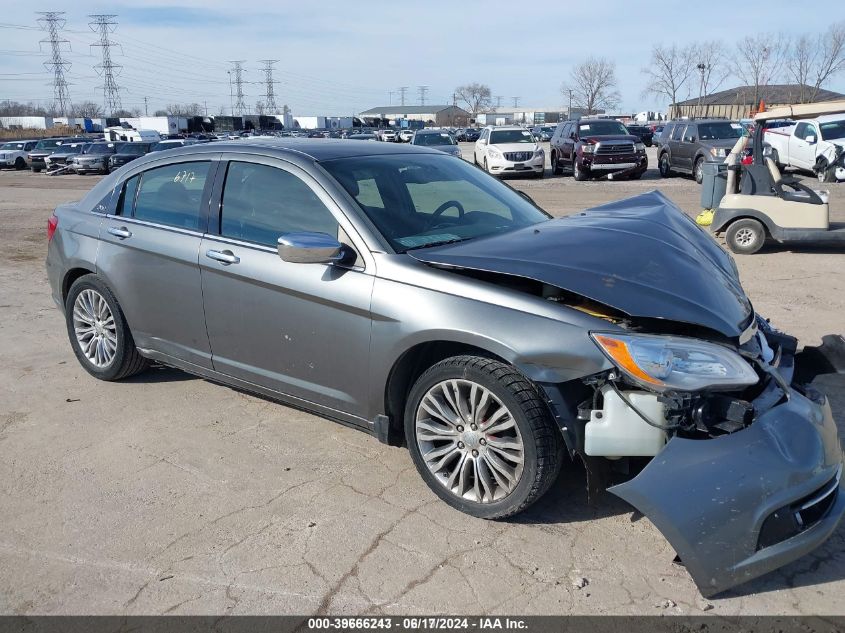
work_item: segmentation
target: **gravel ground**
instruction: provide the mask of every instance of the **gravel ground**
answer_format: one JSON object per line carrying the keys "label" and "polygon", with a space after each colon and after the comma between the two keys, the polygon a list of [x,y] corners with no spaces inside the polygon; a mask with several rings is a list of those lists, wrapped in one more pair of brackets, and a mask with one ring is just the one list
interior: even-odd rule
{"label": "gravel ground", "polygon": [[[98,178],[3,172],[0,180],[0,312],[0,552],[0,612],[7,614],[188,614],[329,613],[696,614],[845,614],[845,528],[812,555],[716,599],[704,601],[658,530],[610,494],[587,506],[582,470],[568,466],[543,501],[513,521],[487,522],[460,514],[439,501],[421,482],[405,450],[383,446],[371,437],[305,413],[168,369],[159,369],[122,383],[98,383],[79,367],[67,342],[63,319],[51,302],[44,267],[46,221],[54,205],[80,197]],[[743,281],[758,311],[809,345],[818,344],[823,335],[845,331],[845,252],[771,248],[759,255],[737,258]],[[576,183],[571,177],[511,181],[555,216],[654,189],[661,190],[689,214],[697,214],[699,187],[689,178],[660,179],[653,169],[641,181]],[[845,417],[845,376],[825,376],[816,382],[829,396],[841,429]],[[831,185],[833,218],[845,221],[845,185]]]}

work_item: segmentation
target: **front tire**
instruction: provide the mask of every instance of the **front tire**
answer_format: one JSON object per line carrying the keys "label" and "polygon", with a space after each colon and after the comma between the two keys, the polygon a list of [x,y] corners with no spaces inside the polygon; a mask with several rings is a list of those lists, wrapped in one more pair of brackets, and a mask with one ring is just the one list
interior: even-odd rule
{"label": "front tire", "polygon": [[551,161],[552,175],[561,175],[564,169],[560,165],[558,161],[558,157],[556,153],[552,153]]}
{"label": "front tire", "polygon": [[71,345],[78,360],[84,369],[93,376],[103,381],[115,381],[143,372],[149,365],[149,361],[140,355],[121,309],[114,295],[102,280],[93,273],[79,278],[71,285],[65,304],[66,325]]}
{"label": "front tire", "polygon": [[573,161],[573,176],[576,181],[586,181],[589,176],[579,164],[576,158]]}
{"label": "front tire", "polygon": [[416,382],[409,395],[405,411],[405,433],[413,461],[424,481],[441,499],[458,510],[479,518],[498,519],[519,513],[540,498],[557,478],[563,454],[561,435],[536,387],[512,367],[499,361],[475,356],[459,356],[446,359],[429,368]]}
{"label": "front tire", "polygon": [[766,232],[762,223],[757,220],[750,218],[743,218],[732,223],[728,227],[725,233],[725,241],[731,251],[737,254],[753,254],[760,250],[764,244],[766,239]]}
{"label": "front tire", "polygon": [[693,172],[696,183],[700,185],[703,181],[703,167],[704,159],[700,156],[695,162]]}
{"label": "front tire", "polygon": [[26,162],[23,158],[19,157],[18,157],[15,162],[14,166],[16,170],[21,171],[19,170],[24,170],[26,167]]}
{"label": "front tire", "polygon": [[820,183],[832,183],[836,182],[835,169],[830,167],[825,159],[820,159],[816,166],[816,174],[817,178]]}
{"label": "front tire", "polygon": [[669,158],[667,153],[663,153],[660,157],[658,163],[658,167],[661,177],[666,178],[673,176],[673,173],[670,166]]}

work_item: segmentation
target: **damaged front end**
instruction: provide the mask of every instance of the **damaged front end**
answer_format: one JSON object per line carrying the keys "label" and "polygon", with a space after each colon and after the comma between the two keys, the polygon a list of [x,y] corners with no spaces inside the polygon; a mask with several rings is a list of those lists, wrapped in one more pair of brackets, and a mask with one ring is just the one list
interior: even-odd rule
{"label": "damaged front end", "polygon": [[[587,379],[594,390],[593,398],[579,408],[579,439],[586,459],[644,456],[654,456],[635,478],[608,489],[647,516],[669,541],[704,596],[708,597],[775,569],[816,548],[832,534],[845,512],[845,498],[841,493],[842,451],[828,401],[811,388],[794,383],[796,340],[773,330],[758,317],[750,329],[753,333],[736,350],[756,377],[737,374],[725,384],[690,390],[667,389],[647,382],[658,371],[639,355],[628,368],[617,358],[612,359],[620,369]],[[625,428],[636,450],[624,452],[624,445],[596,442],[596,431],[614,425]],[[724,380],[731,370],[713,371],[705,352],[701,355],[690,354],[683,363],[705,362],[703,374]],[[634,372],[643,365],[647,373],[640,377]]]}

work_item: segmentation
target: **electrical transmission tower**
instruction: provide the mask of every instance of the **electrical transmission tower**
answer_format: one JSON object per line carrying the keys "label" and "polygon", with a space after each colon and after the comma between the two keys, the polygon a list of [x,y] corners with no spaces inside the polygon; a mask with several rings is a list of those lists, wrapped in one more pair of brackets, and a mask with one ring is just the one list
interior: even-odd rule
{"label": "electrical transmission tower", "polygon": [[420,105],[425,105],[426,94],[429,89],[429,86],[418,86],[417,90],[419,95]]}
{"label": "electrical transmission tower", "polygon": [[235,101],[234,110],[237,111],[238,116],[243,116],[247,108],[246,107],[244,99],[243,86],[243,72],[245,72],[242,65],[245,60],[229,61],[233,66],[232,70],[230,71],[233,76],[232,81],[234,82],[235,94]]}
{"label": "electrical transmission tower", "polygon": [[279,81],[274,81],[273,76],[273,64],[277,63],[280,60],[258,60],[264,65],[262,69],[265,76],[265,87],[266,85],[265,101],[266,111],[270,114],[275,114],[278,109],[275,99],[274,86]]}
{"label": "electrical transmission tower", "polygon": [[519,104],[519,101],[520,97],[518,96],[514,96],[513,98],[512,96],[513,102],[513,106],[514,108],[518,108]]}
{"label": "electrical transmission tower", "polygon": [[51,47],[51,56],[49,61],[45,61],[43,66],[52,71],[53,77],[54,99],[53,108],[59,115],[67,116],[71,105],[68,88],[68,83],[65,78],[65,71],[69,70],[71,63],[63,60],[62,53],[63,44],[69,44],[69,40],[62,38],[59,32],[64,27],[66,20],[62,17],[65,12],[38,12],[42,17],[37,19],[41,26],[49,34],[46,39],[41,40],[39,44],[49,43]]}
{"label": "electrical transmission tower", "polygon": [[120,46],[110,39],[109,35],[115,31],[117,24],[115,14],[94,14],[89,16],[92,21],[88,24],[92,31],[99,33],[100,40],[90,45],[94,47],[100,47],[102,51],[102,62],[94,66],[95,71],[103,78],[104,106],[107,115],[121,109],[120,89],[116,83],[115,76],[119,74],[122,66],[113,62],[111,58],[111,46]]}
{"label": "electrical transmission tower", "polygon": [[405,104],[405,99],[408,88],[407,86],[402,86],[398,88],[400,95],[400,103],[403,107]]}

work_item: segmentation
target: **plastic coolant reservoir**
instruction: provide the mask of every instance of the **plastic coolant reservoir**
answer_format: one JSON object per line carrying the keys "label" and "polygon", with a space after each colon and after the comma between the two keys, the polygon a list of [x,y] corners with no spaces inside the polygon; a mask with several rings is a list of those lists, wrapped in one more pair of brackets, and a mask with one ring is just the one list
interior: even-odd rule
{"label": "plastic coolant reservoir", "polygon": [[[604,402],[602,410],[593,410],[585,429],[585,451],[587,455],[609,457],[642,456],[654,456],[666,445],[666,432],[648,424],[616,394],[612,387],[606,386],[602,389]],[[656,396],[647,392],[635,391],[627,391],[623,394],[643,415],[656,424],[666,425],[664,405],[658,401]]]}

